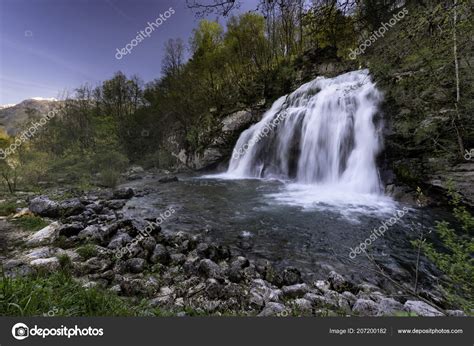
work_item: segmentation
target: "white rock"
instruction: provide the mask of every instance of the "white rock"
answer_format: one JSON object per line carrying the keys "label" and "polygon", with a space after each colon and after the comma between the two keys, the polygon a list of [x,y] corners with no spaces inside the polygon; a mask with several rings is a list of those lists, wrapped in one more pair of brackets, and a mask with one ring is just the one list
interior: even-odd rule
{"label": "white rock", "polygon": [[55,257],[51,257],[49,258],[42,258],[36,259],[30,262],[30,264],[32,267],[50,272],[52,272],[58,269],[59,269],[60,265],[59,260]]}
{"label": "white rock", "polygon": [[54,222],[49,225],[38,231],[29,237],[26,243],[27,245],[31,246],[35,246],[52,243],[56,238],[57,236],[57,231],[59,227],[59,223],[58,222]]}
{"label": "white rock", "polygon": [[407,300],[404,305],[405,310],[415,313],[419,316],[424,316],[428,317],[435,316],[444,316],[444,314],[433,307],[424,302],[420,301]]}

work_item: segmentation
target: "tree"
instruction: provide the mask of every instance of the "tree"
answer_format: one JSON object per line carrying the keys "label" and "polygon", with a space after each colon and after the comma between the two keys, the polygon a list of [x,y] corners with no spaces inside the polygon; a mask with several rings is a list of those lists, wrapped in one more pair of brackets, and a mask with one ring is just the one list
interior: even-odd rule
{"label": "tree", "polygon": [[184,52],[185,48],[184,43],[180,38],[176,39],[169,39],[165,44],[165,55],[162,62],[162,73],[166,75],[167,74],[173,75],[178,74],[184,63]]}

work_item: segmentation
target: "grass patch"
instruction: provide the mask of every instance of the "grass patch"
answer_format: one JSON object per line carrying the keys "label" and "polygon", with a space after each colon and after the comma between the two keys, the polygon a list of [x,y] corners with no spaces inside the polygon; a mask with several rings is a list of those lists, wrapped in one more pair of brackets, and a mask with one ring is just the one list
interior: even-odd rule
{"label": "grass patch", "polygon": [[15,213],[18,206],[14,201],[5,201],[0,203],[0,216],[8,216]]}
{"label": "grass patch", "polygon": [[44,220],[40,217],[36,216],[25,215],[17,219],[12,219],[12,223],[25,230],[35,232],[49,225],[49,223]]}
{"label": "grass patch", "polygon": [[76,252],[85,260],[94,257],[98,254],[96,246],[93,244],[86,244],[76,249]]}
{"label": "grass patch", "polygon": [[56,316],[124,316],[157,315],[158,311],[145,311],[144,304],[137,305],[109,291],[97,288],[86,289],[76,282],[67,271],[63,270],[46,276],[41,275],[19,278],[8,278],[0,275],[0,316],[40,316],[54,310]]}

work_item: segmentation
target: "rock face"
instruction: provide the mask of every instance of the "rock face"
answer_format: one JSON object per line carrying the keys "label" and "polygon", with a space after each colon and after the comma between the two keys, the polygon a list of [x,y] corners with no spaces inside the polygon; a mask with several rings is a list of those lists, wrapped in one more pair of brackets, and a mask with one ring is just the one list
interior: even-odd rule
{"label": "rock face", "polygon": [[[241,132],[260,119],[262,111],[253,111],[249,109],[245,109],[230,114],[222,119],[220,126],[220,131],[212,132],[213,139],[209,145],[200,153],[187,153],[176,140],[174,135],[169,141],[173,148],[172,153],[178,160],[185,167],[197,170],[216,167],[220,163],[226,161],[231,155],[232,150]],[[217,137],[214,133],[217,133]]]}
{"label": "rock face", "polygon": [[429,176],[429,182],[432,186],[440,188],[445,189],[448,181],[451,181],[456,189],[458,191],[463,195],[464,199],[470,206],[474,206],[474,156],[470,160],[465,163],[459,164],[451,168],[442,171],[438,171],[433,174]]}

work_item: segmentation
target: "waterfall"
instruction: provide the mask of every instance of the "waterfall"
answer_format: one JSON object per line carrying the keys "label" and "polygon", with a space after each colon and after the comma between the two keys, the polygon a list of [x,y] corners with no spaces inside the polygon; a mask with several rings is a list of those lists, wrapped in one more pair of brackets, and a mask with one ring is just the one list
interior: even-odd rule
{"label": "waterfall", "polygon": [[336,189],[345,193],[381,194],[381,186],[375,159],[381,148],[381,140],[379,128],[374,124],[374,117],[377,112],[381,95],[370,78],[368,70],[360,70],[343,74],[333,78],[319,77],[312,81],[303,85],[293,92],[278,99],[264,115],[262,120],[242,133],[234,149],[227,173],[227,177],[240,178],[272,178],[288,180],[294,183]]}

